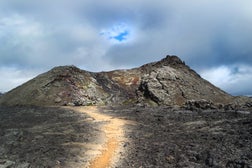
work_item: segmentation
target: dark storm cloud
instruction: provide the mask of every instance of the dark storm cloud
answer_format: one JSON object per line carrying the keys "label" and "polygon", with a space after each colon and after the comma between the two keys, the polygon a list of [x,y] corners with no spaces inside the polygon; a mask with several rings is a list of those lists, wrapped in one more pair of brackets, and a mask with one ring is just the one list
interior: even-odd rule
{"label": "dark storm cloud", "polygon": [[[0,5],[0,67],[5,70],[4,74],[17,74],[14,72],[35,68],[39,73],[42,69],[47,70],[53,66],[69,64],[74,64],[82,68],[93,71],[109,70],[117,68],[128,68],[138,66],[151,61],[156,61],[168,54],[174,54],[179,56],[188,64],[202,74],[223,88],[231,92],[235,89],[237,84],[241,82],[247,86],[249,82],[248,71],[242,73],[226,73],[221,78],[233,79],[222,82],[216,75],[215,69],[220,69],[229,72],[235,67],[239,69],[250,69],[252,62],[252,9],[251,11],[252,1],[218,0],[206,1],[198,0],[184,1],[180,0],[176,1],[169,0],[165,1],[143,0],[136,1],[130,0],[85,1],[81,0],[72,1],[68,0],[41,1],[27,0],[18,1],[14,0],[1,0]],[[101,35],[101,31],[114,31],[111,27],[122,24],[126,25],[128,33],[121,42],[114,42]],[[252,90],[246,86],[244,90],[237,89],[236,94],[248,92],[252,95]],[[115,32],[107,32],[114,37],[119,37]],[[7,68],[13,65],[17,68]],[[238,80],[233,80],[235,76]]]}
{"label": "dark storm cloud", "polygon": [[[224,4],[223,1],[217,2],[217,1],[206,3],[200,3],[196,5],[192,3],[178,3],[181,1],[173,3],[164,3],[163,6],[167,6],[167,11],[161,11],[157,10],[153,13],[162,13],[162,15],[166,14],[166,19],[160,20],[162,24],[156,23],[158,26],[154,29],[150,30],[140,29],[139,31],[144,38],[139,40],[137,45],[146,46],[147,50],[156,50],[157,52],[166,48],[168,54],[170,53],[179,55],[183,58],[190,64],[200,69],[201,67],[226,64],[231,64],[235,62],[246,63],[251,62],[251,47],[249,47],[252,41],[252,34],[251,36],[252,24],[251,13],[245,14],[244,9],[242,5],[237,4],[232,1],[228,4]],[[159,15],[156,14],[157,18],[149,17],[142,18],[141,22],[144,23],[152,22],[152,20],[158,21]],[[113,56],[116,58],[110,58],[113,59],[118,60],[118,54],[114,54],[113,51],[117,53],[119,52],[114,45],[114,49],[110,50],[108,54],[109,57]],[[134,47],[135,55],[142,55],[142,48],[140,47],[138,51],[136,47]],[[126,55],[128,48],[123,49],[119,46],[120,52]],[[133,63],[135,59],[127,59]]]}

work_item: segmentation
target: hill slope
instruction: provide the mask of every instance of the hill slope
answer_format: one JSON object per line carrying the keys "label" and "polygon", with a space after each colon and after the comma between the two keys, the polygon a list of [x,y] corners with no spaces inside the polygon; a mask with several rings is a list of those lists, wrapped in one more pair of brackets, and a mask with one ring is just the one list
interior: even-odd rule
{"label": "hill slope", "polygon": [[126,70],[118,70],[107,72],[103,72],[95,73],[82,70],[74,66],[64,66],[56,67],[46,73],[42,74],[5,94],[0,101],[0,104],[7,105],[88,105],[93,104],[97,105],[116,104],[147,103],[161,105],[178,105],[180,106],[191,100],[199,100],[203,99],[215,103],[229,104],[235,98],[221,90],[202,78],[176,56],[168,56],[160,61],[144,65],[138,68]]}

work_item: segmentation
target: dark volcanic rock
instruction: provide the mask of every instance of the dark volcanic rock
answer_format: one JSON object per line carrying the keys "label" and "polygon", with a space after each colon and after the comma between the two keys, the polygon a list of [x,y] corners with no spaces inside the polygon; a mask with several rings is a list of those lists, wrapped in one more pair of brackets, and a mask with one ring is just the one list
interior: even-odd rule
{"label": "dark volcanic rock", "polygon": [[169,56],[161,61],[156,63],[151,67],[146,68],[150,71],[143,75],[141,81],[139,88],[139,92],[143,92],[144,97],[153,101],[160,105],[181,105],[185,104],[189,100],[200,100],[204,99],[215,103],[225,103],[229,102],[233,97],[229,95],[200,77],[197,73],[192,70],[181,61],[178,57],[174,56]]}
{"label": "dark volcanic rock", "polygon": [[0,104],[5,105],[93,105],[91,104],[100,105],[115,103],[121,103],[130,99],[135,99],[135,91],[138,85],[140,78],[140,72],[136,70],[126,70],[128,71],[121,70],[109,72],[94,73],[81,70],[74,66],[64,66],[60,67],[57,67],[45,73],[40,75],[24,84],[5,94],[0,102]]}
{"label": "dark volcanic rock", "polygon": [[207,101],[203,99],[201,100],[188,100],[185,104],[185,109],[194,111],[195,110],[199,110],[214,109],[221,109],[225,106],[222,104],[217,105],[219,106],[214,105],[211,101]]}
{"label": "dark volcanic rock", "polygon": [[100,127],[97,123],[93,123],[89,116],[69,110],[52,107],[0,107],[0,168],[18,168],[61,167],[70,168],[81,167],[88,159],[88,155],[82,155],[90,149],[84,147],[84,145],[91,142],[93,143],[97,141],[97,135],[102,133],[96,128]]}
{"label": "dark volcanic rock", "polygon": [[216,107],[220,104],[226,105],[231,104],[235,106],[251,107],[251,99],[244,97],[233,97],[221,90],[202,78],[182,61],[176,56],[168,56],[160,61],[144,65],[138,68],[126,70],[118,70],[107,72],[94,73],[82,70],[74,66],[63,66],[54,68],[46,73],[42,74],[22,85],[3,95],[0,101],[0,104],[5,105],[74,105],[78,106],[83,105],[104,105],[119,104],[123,105],[130,104],[153,105],[184,106],[188,106],[187,101],[194,101],[198,102],[204,99],[205,101],[210,102]]}
{"label": "dark volcanic rock", "polygon": [[[252,165],[252,111],[243,112],[230,111],[208,110],[195,111],[170,108],[166,106],[151,107],[123,106],[104,106],[99,108],[100,112],[109,116],[127,120],[133,124],[126,125],[124,131],[127,140],[120,143],[126,152],[118,153],[119,164],[117,168],[137,168],[141,167],[166,168],[172,168],[176,167],[181,168],[187,167],[204,168],[212,167],[217,168],[250,168]],[[103,132],[99,129],[103,127],[106,122],[97,121],[83,113],[77,113],[71,110],[64,109],[53,107],[26,107],[0,107],[0,167],[20,168],[47,167],[56,167],[67,168],[84,167],[92,157],[93,144],[99,144],[99,136]]]}
{"label": "dark volcanic rock", "polygon": [[[242,113],[231,111],[207,110],[196,111],[186,110],[181,110],[160,106],[158,107],[149,108],[131,107],[116,107],[109,113],[118,117],[122,117],[136,122],[136,126],[128,126],[127,131],[127,135],[129,139],[127,146],[129,153],[128,157],[124,159],[122,165],[118,167],[153,167],[158,168],[169,167],[173,168],[174,167],[182,168],[187,167],[206,168],[210,167],[219,168],[237,168],[239,167],[248,168],[252,166],[252,140],[252,112]],[[105,111],[110,108],[104,107]]]}

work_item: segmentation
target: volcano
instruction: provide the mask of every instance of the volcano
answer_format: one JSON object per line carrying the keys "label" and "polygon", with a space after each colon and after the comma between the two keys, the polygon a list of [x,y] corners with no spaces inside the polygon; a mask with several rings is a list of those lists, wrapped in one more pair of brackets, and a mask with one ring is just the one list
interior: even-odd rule
{"label": "volcano", "polygon": [[62,66],[56,67],[45,73],[39,75],[33,79],[10,91],[3,95],[0,101],[0,104],[5,105],[36,105],[40,106],[63,105],[122,105],[135,104],[156,105],[179,106],[184,106],[192,101],[199,101],[210,102],[214,104],[228,104],[236,102],[241,103],[249,99],[233,97],[204,79],[187,65],[177,56],[168,56],[159,61],[146,64],[140,67],[126,70],[117,70],[106,72],[98,72],[98,73],[82,70],[74,66]]}

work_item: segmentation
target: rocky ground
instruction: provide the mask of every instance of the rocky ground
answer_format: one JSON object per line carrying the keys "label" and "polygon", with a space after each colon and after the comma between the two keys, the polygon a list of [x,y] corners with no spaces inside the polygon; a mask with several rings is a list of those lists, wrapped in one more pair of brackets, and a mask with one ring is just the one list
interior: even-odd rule
{"label": "rocky ground", "polygon": [[136,121],[137,125],[133,126],[128,126],[128,134],[129,143],[124,145],[129,149],[130,153],[127,158],[122,159],[122,163],[121,167],[141,167],[145,168],[154,167],[189,167],[193,168],[198,167],[214,167],[243,168],[252,167],[252,114],[248,111],[228,111],[208,110],[195,112],[183,110],[177,110],[163,107],[147,108],[141,108],[137,107],[127,108],[119,107],[121,108],[113,108],[110,112],[107,107],[104,111],[125,119]]}
{"label": "rocky ground", "polygon": [[[120,153],[120,165],[117,167],[140,167],[144,168],[157,167],[210,167],[247,168],[252,167],[252,111],[235,111],[213,110],[195,111],[175,109],[164,107],[110,107],[99,107],[101,113],[122,119],[132,121],[136,124],[130,124],[126,126],[125,133],[127,139],[123,146],[128,153]],[[0,167],[17,167],[21,168],[36,167],[80,167],[88,160],[91,155],[87,154],[93,149],[81,144],[96,143],[97,136],[102,133],[100,129],[106,122],[95,122],[87,114],[74,112],[75,111],[53,107],[11,107],[13,108],[0,107]]]}
{"label": "rocky ground", "polygon": [[79,167],[88,160],[90,151],[92,144],[86,145],[89,142],[95,142],[97,136],[101,133],[98,128],[103,123],[94,123],[90,117],[82,113],[75,113],[74,111],[53,107],[0,107],[0,168],[27,168],[68,167]]}

